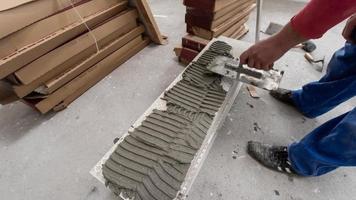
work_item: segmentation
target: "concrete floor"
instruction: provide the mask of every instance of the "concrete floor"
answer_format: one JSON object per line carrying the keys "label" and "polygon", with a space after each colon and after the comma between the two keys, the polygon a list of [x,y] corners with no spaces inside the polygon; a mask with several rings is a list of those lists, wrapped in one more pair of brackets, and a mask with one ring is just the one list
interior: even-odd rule
{"label": "concrete floor", "polygon": [[[0,107],[0,189],[1,199],[22,200],[27,199],[50,200],[89,200],[94,199],[115,200],[114,195],[90,175],[89,171],[113,144],[113,138],[121,136],[136,119],[140,116],[183,69],[176,61],[172,50],[180,41],[185,32],[184,17],[185,9],[180,0],[149,0],[162,32],[168,35],[170,43],[165,46],[149,46],[86,93],[63,112],[42,116],[20,103]],[[192,189],[189,199],[195,200],[206,199],[333,199],[354,199],[356,192],[356,171],[352,169],[340,169],[335,172],[319,178],[292,179],[263,168],[245,154],[246,142],[251,139],[278,144],[287,144],[302,137],[311,130],[327,120],[351,109],[356,103],[354,99],[340,106],[329,113],[314,120],[305,119],[294,110],[275,101],[266,92],[258,90],[261,99],[252,99],[243,87],[224,125],[219,134],[209,155]],[[303,1],[265,0],[262,29],[266,28],[269,22],[286,23],[291,16],[305,4]],[[317,79],[322,75],[314,67],[305,62],[301,53],[297,58],[290,58],[294,64],[286,67],[286,77],[283,83],[284,87],[297,88],[308,81]],[[323,39],[317,41],[319,55],[329,58],[334,50],[342,46],[343,41],[340,35],[343,25],[339,25],[327,33]],[[242,40],[253,41],[254,23],[254,14],[249,22],[251,32]],[[237,152],[237,159],[232,158],[232,151]],[[261,129],[253,131],[256,122]]]}

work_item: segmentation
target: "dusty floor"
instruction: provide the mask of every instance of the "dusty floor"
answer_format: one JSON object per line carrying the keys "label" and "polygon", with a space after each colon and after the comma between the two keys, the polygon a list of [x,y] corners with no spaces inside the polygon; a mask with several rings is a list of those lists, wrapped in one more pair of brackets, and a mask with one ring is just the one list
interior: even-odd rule
{"label": "dusty floor", "polygon": [[[113,139],[123,134],[128,128],[149,106],[183,69],[177,63],[172,51],[173,47],[178,44],[185,31],[184,20],[185,9],[179,0],[150,0],[151,6],[163,33],[167,34],[171,42],[166,46],[149,46],[106,78],[72,104],[69,109],[57,114],[42,116],[20,103],[0,107],[0,189],[1,199],[22,200],[26,199],[47,200],[78,199],[82,200],[99,199],[111,200],[116,199],[110,192],[90,175],[89,171],[113,144]],[[323,122],[350,109],[356,104],[354,99],[340,106],[331,112],[314,120],[305,119],[292,109],[277,102],[264,91],[258,91],[261,99],[252,99],[243,87],[223,127],[220,132],[188,198],[193,200],[218,199],[238,199],[353,199],[356,193],[356,169],[341,169],[320,178],[292,179],[260,167],[257,163],[245,155],[246,142],[251,139],[279,144],[286,144],[298,139]],[[286,23],[291,16],[305,4],[300,0],[265,0],[262,29],[264,30],[269,22]],[[308,81],[318,79],[321,75],[314,67],[306,63],[301,55],[297,58],[290,58],[292,64],[286,68],[285,87],[297,88]],[[319,55],[329,58],[334,50],[342,46],[343,41],[340,35],[343,25],[339,25],[327,33],[323,39],[317,41]],[[251,31],[243,40],[253,41],[254,23],[254,14],[249,21]],[[233,151],[235,155],[237,159],[233,159]]]}

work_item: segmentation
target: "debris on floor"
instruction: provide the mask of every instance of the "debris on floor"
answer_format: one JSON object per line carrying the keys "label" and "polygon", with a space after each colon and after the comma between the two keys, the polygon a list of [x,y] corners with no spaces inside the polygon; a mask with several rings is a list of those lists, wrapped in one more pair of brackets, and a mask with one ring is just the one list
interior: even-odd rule
{"label": "debris on floor", "polygon": [[274,34],[279,32],[281,29],[282,31],[283,25],[273,22],[270,22],[270,23],[266,29],[263,33],[267,34],[268,35],[274,35]]}
{"label": "debris on floor", "polygon": [[320,63],[321,64],[317,66],[317,71],[322,72],[325,64],[325,56],[321,59],[315,59],[313,55],[309,53],[305,53],[305,55],[304,56],[306,60],[312,64],[316,64]]}
{"label": "debris on floor", "polygon": [[254,122],[253,125],[254,132],[257,133],[259,130],[263,135],[264,133],[264,132],[257,122]]}

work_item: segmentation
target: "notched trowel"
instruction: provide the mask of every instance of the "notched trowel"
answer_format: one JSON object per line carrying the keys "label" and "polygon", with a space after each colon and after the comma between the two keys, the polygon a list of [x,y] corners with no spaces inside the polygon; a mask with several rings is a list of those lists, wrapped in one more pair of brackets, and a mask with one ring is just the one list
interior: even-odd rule
{"label": "notched trowel", "polygon": [[253,85],[260,88],[267,90],[274,90],[278,88],[284,73],[284,71],[280,71],[272,69],[273,70],[267,71],[254,69],[241,65],[238,60],[235,60],[232,58],[224,56],[217,56],[207,67],[207,69],[213,72],[232,79],[237,79],[242,82]]}

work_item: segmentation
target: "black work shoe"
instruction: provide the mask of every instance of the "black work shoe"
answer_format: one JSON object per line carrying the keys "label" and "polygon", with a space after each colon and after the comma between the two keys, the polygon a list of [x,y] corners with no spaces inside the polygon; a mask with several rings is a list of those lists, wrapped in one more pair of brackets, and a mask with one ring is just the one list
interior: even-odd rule
{"label": "black work shoe", "polygon": [[288,159],[288,154],[287,147],[285,146],[274,146],[266,144],[263,144],[259,142],[249,141],[248,144],[247,150],[249,155],[260,163],[266,167],[279,172],[285,173],[291,175],[297,175],[297,173],[292,169],[290,161]]}
{"label": "black work shoe", "polygon": [[276,99],[282,102],[291,106],[296,107],[293,101],[292,96],[292,91],[290,90],[279,88],[276,90],[274,90],[270,91],[270,95]]}

